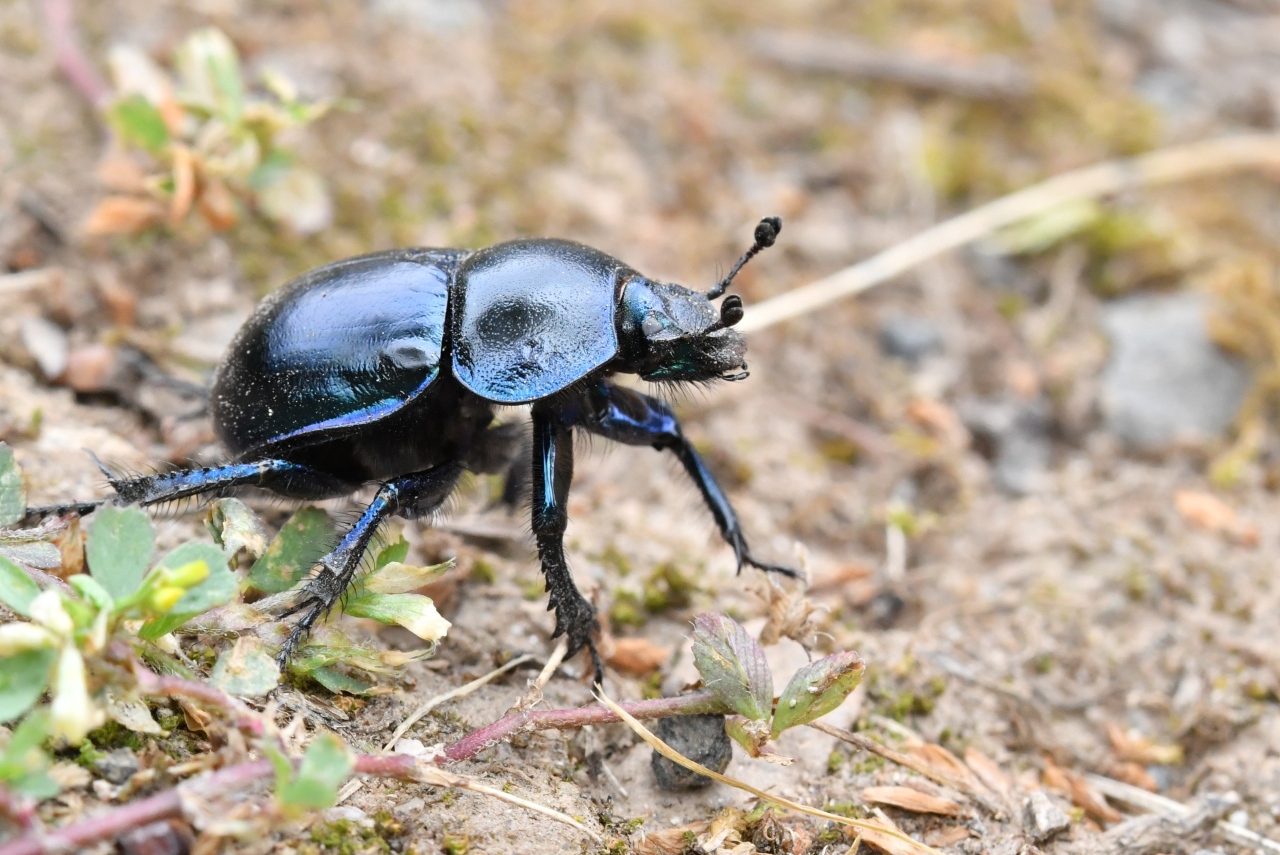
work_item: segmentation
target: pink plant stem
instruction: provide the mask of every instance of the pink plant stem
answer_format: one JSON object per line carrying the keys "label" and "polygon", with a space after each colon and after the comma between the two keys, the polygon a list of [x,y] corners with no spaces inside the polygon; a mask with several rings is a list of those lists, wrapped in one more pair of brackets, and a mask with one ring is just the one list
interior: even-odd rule
{"label": "pink plant stem", "polygon": [[262,736],[265,731],[265,723],[262,716],[237,699],[208,684],[182,678],[156,674],[139,663],[134,662],[133,671],[139,692],[144,695],[183,698],[199,701],[222,710],[232,715],[237,728],[254,736]]}
{"label": "pink plant stem", "polygon": [[[29,830],[24,836],[0,846],[0,855],[39,855],[70,852],[116,836],[128,830],[173,817],[182,816],[182,793],[208,798],[223,792],[240,789],[259,779],[272,776],[273,768],[269,760],[257,760],[223,769],[144,799],[133,802],[93,818],[56,831],[45,833]],[[417,761],[409,755],[357,755],[354,768],[357,773],[412,780],[416,777]]]}
{"label": "pink plant stem", "polygon": [[[465,760],[520,733],[551,729],[572,729],[594,724],[611,723],[621,721],[614,712],[601,705],[573,709],[551,710],[530,710],[510,714],[487,726],[471,733],[446,748],[444,754],[436,761],[440,766]],[[704,690],[675,697],[625,702],[619,705],[637,719],[642,720],[684,715],[727,712],[726,708],[708,691]]]}
{"label": "pink plant stem", "polygon": [[33,799],[14,793],[6,787],[0,786],[0,813],[24,831],[31,831],[37,826],[36,811],[36,804]]}
{"label": "pink plant stem", "polygon": [[79,41],[71,0],[45,0],[42,4],[47,28],[58,67],[68,79],[74,89],[96,108],[104,107],[110,93],[109,87],[85,55]]}
{"label": "pink plant stem", "polygon": [[168,818],[182,815],[182,792],[205,796],[243,787],[254,780],[268,776],[273,772],[269,760],[258,760],[223,769],[144,799],[136,801],[60,830],[48,832],[30,832],[0,847],[0,855],[37,855],[72,852],[115,836],[127,830]]}

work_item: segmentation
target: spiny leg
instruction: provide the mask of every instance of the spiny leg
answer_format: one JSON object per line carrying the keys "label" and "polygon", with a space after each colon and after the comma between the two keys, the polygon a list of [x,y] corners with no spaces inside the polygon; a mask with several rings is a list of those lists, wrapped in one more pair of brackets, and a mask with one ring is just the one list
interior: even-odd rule
{"label": "spiny leg", "polygon": [[305,583],[296,601],[281,617],[305,611],[303,617],[293,626],[278,656],[282,671],[293,653],[310,632],[316,622],[339,602],[354,578],[364,555],[380,524],[393,514],[400,513],[412,517],[425,515],[437,508],[448,498],[463,471],[459,464],[446,464],[426,471],[405,476],[383,484],[372,502],[335,548],[320,560],[317,572]]}
{"label": "spiny leg", "polygon": [[800,575],[793,569],[760,561],[753,557],[737,517],[726,495],[698,453],[684,435],[674,414],[661,402],[649,396],[601,381],[588,394],[588,409],[580,417],[582,426],[591,432],[624,444],[649,446],[674,453],[698,488],[717,525],[724,540],[734,549],[739,571],[745,565],[795,578]]}
{"label": "spiny leg", "polygon": [[595,672],[595,682],[603,684],[603,667],[592,636],[599,628],[594,608],[577,589],[564,554],[564,535],[567,525],[567,500],[573,473],[573,443],[571,430],[551,408],[545,405],[534,405],[533,417],[532,526],[549,597],[548,609],[555,611],[556,623],[552,638],[565,634],[568,642],[567,657],[586,647],[590,651]]}
{"label": "spiny leg", "polygon": [[[291,497],[315,499],[350,493],[355,486],[306,466],[279,459],[273,459],[131,477],[120,477],[94,458],[116,493],[116,501],[120,504],[154,505],[240,486],[259,486]],[[27,508],[27,516],[37,516],[71,512],[88,513],[106,500]]]}

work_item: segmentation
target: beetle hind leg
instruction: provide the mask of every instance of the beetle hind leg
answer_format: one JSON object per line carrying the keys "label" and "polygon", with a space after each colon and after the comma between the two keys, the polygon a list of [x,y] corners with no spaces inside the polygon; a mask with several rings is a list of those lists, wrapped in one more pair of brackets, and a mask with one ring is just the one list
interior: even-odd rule
{"label": "beetle hind leg", "polygon": [[281,617],[302,613],[302,617],[292,627],[277,658],[283,671],[288,661],[309,635],[315,624],[341,603],[357,575],[370,544],[382,522],[397,512],[414,517],[424,515],[444,503],[461,475],[462,467],[457,464],[448,464],[393,480],[382,485],[374,499],[335,548],[318,562],[317,569],[301,587],[295,601]]}

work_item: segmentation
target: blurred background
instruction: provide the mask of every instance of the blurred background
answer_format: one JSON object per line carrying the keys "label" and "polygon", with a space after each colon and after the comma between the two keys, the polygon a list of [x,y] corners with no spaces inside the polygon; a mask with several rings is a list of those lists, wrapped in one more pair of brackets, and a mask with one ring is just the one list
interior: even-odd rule
{"label": "blurred background", "polygon": [[[598,247],[650,276],[708,287],[740,255],[761,215],[784,218],[779,245],[748,267],[735,285],[749,307],[857,262],[948,217],[1061,172],[1178,143],[1272,129],[1280,120],[1280,7],[1269,0],[864,0],[586,2],[454,0],[107,2],[0,0],[0,438],[17,449],[35,502],[94,497],[103,489],[83,447],[128,467],[219,458],[197,392],[255,301],[299,272],[347,256],[405,244],[475,247],[525,235],[566,237]],[[689,431],[729,487],[759,553],[809,569],[819,649],[857,648],[870,667],[846,723],[874,715],[916,738],[991,757],[1017,794],[1047,786],[1076,822],[1045,851],[1085,847],[1117,817],[1079,793],[1062,769],[1100,773],[1185,802],[1215,791],[1240,794],[1232,818],[1263,834],[1280,834],[1280,657],[1277,653],[1280,439],[1273,426],[1280,367],[1280,198],[1274,173],[1255,170],[1063,205],[920,266],[864,295],[750,336],[750,381],[691,394],[677,403]],[[712,607],[757,620],[769,610],[759,577],[739,578],[690,487],[647,451],[596,447],[581,458],[571,506],[570,557],[616,637],[643,639],[648,660],[614,662],[621,695],[677,690],[692,672],[682,651],[690,614]],[[477,480],[461,495],[451,523],[412,531],[416,560],[459,559],[438,599],[454,626],[433,671],[416,672],[423,691],[508,649],[542,649],[550,626],[520,519],[485,510],[496,486]],[[543,739],[503,755],[571,815],[645,817],[650,830],[701,820],[738,797],[716,789],[678,800],[652,788],[645,749],[623,731]],[[795,767],[737,759],[731,773],[818,804],[855,802],[860,788],[895,776],[815,733],[787,734]],[[414,806],[410,834],[431,852],[443,823],[463,829],[482,851],[517,851],[529,828],[504,825],[468,798]],[[1027,832],[1016,817],[960,825],[895,814],[905,827],[948,851],[1015,851]],[[351,803],[371,812],[409,799],[374,784]],[[481,696],[462,715],[488,721],[511,698]],[[199,519],[174,517],[161,532],[173,544],[200,530]],[[578,851],[573,832],[546,822],[547,843]],[[760,851],[823,851],[818,828],[796,825],[808,845]],[[376,732],[377,700],[363,726]]]}

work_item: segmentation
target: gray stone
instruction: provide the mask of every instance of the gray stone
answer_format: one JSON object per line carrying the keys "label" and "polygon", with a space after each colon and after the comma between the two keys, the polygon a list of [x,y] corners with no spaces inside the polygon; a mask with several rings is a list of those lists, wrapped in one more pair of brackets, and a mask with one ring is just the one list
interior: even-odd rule
{"label": "gray stone", "polygon": [[1102,377],[1101,402],[1106,428],[1133,448],[1154,449],[1176,442],[1198,442],[1218,436],[1231,424],[1251,382],[1248,371],[1239,361],[1224,354],[1209,338],[1206,326],[1206,299],[1199,294],[1141,295],[1113,302],[1104,308],[1103,323],[1111,342],[1111,356]]}
{"label": "gray stone", "polygon": [[1051,800],[1043,790],[1035,790],[1024,800],[1022,821],[1025,832],[1037,843],[1041,843],[1070,828],[1070,817]]}
{"label": "gray stone", "polygon": [[[724,728],[724,715],[703,715],[679,716],[659,720],[653,729],[656,735],[682,755],[716,772],[723,772],[732,758],[732,743]],[[658,785],[662,790],[675,791],[702,788],[712,783],[711,779],[680,766],[654,751],[651,766]]]}
{"label": "gray stone", "polygon": [[917,317],[902,315],[893,315],[883,320],[879,329],[879,344],[882,352],[889,356],[914,364],[928,355],[942,351],[944,347],[943,338],[937,326],[928,320]]}
{"label": "gray stone", "polygon": [[1047,402],[1042,399],[1025,400],[1007,397],[991,399],[970,399],[959,402],[957,409],[967,428],[972,432],[980,450],[984,451],[991,460],[993,483],[1002,490],[1013,495],[1024,495],[1034,492],[1043,484],[1052,459],[1052,448],[1050,440],[1051,416]]}
{"label": "gray stone", "polygon": [[129,748],[118,748],[110,751],[94,761],[94,767],[98,774],[111,783],[119,785],[124,783],[138,771],[139,765],[137,758]]}

